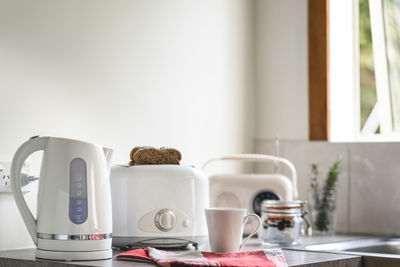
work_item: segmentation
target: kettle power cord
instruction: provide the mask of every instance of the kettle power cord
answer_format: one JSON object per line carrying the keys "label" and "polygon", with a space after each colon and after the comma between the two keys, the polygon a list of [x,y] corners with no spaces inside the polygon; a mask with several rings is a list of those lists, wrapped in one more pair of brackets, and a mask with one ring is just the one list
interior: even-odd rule
{"label": "kettle power cord", "polygon": [[39,177],[35,177],[35,176],[24,173],[21,173],[21,187],[23,187],[31,182],[38,180],[39,180]]}

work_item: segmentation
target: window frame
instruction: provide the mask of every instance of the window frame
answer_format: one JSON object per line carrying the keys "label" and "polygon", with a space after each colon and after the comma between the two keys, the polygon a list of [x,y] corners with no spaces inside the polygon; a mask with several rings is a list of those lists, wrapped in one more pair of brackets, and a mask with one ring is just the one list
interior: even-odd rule
{"label": "window frame", "polygon": [[308,76],[309,86],[308,90],[309,96],[309,140],[329,140],[329,66],[329,0],[308,0]]}
{"label": "window frame", "polygon": [[[308,90],[309,122],[309,140],[323,140],[327,141],[333,138],[333,141],[380,142],[398,142],[400,138],[400,134],[391,132],[391,110],[388,81],[388,76],[385,40],[385,36],[380,36],[378,33],[384,34],[382,20],[382,12],[376,12],[383,9],[381,1],[370,1],[375,5],[370,7],[371,20],[375,21],[371,27],[379,27],[372,30],[373,42],[380,45],[380,49],[374,46],[374,61],[380,66],[375,71],[377,82],[377,105],[385,107],[376,111],[375,117],[378,117],[381,129],[381,134],[363,134],[364,127],[360,130],[360,120],[359,55],[354,57],[354,66],[355,70],[354,85],[354,105],[353,118],[355,126],[347,134],[346,140],[340,138],[337,140],[336,135],[330,133],[331,121],[330,107],[331,103],[334,99],[330,98],[330,59],[329,61],[330,53],[329,44],[330,34],[329,23],[330,5],[329,0],[308,0],[308,72],[309,86]],[[358,28],[358,0],[353,0],[354,17],[353,26]],[[355,54],[359,53],[359,41],[357,35],[353,43]],[[373,15],[381,17],[372,17]]]}

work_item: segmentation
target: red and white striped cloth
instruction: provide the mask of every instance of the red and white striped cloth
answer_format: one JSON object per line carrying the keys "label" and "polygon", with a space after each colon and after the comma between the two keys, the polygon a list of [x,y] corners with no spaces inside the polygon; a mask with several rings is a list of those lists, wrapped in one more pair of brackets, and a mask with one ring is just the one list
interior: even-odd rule
{"label": "red and white striped cloth", "polygon": [[152,262],[164,267],[185,266],[221,266],[266,267],[288,267],[285,258],[281,249],[270,249],[249,251],[234,253],[216,253],[210,252],[190,251],[178,252],[164,251],[149,247],[145,249],[139,249],[127,251],[116,256],[117,259],[123,259]]}

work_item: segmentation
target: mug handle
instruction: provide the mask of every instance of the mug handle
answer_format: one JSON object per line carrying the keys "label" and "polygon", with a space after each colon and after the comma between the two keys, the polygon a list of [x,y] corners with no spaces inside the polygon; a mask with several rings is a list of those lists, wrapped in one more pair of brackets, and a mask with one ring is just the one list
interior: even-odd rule
{"label": "mug handle", "polygon": [[255,217],[257,220],[258,224],[256,228],[255,228],[253,232],[252,232],[244,239],[240,245],[239,250],[240,252],[250,238],[258,231],[261,225],[261,220],[259,216],[253,213],[251,213],[244,218],[243,227],[243,229],[247,222],[250,217]]}

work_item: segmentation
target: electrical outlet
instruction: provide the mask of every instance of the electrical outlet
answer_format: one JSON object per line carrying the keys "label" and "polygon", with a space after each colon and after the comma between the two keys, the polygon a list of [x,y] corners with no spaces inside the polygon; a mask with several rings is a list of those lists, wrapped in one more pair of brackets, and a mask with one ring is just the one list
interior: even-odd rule
{"label": "electrical outlet", "polygon": [[0,192],[11,192],[10,177],[9,170],[10,169],[5,167],[9,164],[3,164],[6,162],[2,162],[0,165]]}
{"label": "electrical outlet", "polygon": [[0,185],[0,192],[11,192],[10,179],[10,178],[9,174],[4,174],[1,176]]}
{"label": "electrical outlet", "polygon": [[[0,193],[12,193],[11,185],[10,184],[10,170],[11,162],[9,161],[0,161]],[[22,169],[25,171],[29,170],[29,164],[25,163],[24,164]],[[26,187],[23,188],[25,189],[21,190],[25,193],[31,191]]]}

